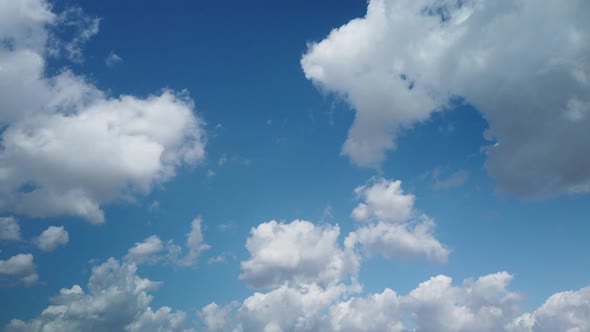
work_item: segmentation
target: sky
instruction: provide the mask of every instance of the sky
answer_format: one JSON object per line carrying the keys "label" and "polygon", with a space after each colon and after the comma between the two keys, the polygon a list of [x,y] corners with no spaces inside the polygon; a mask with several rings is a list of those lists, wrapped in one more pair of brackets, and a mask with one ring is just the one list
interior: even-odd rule
{"label": "sky", "polygon": [[394,0],[250,1],[150,1],[0,0],[0,327],[6,331],[464,331],[590,331],[590,21],[589,1]]}

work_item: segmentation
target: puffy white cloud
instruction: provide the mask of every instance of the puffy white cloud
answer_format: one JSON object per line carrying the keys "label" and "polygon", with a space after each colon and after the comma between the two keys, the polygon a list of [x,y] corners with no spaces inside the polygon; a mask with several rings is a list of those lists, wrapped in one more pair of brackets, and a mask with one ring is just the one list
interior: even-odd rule
{"label": "puffy white cloud", "polygon": [[412,320],[418,327],[419,331],[474,331],[500,331],[505,330],[505,326],[510,323],[517,313],[521,297],[518,293],[510,292],[507,287],[513,276],[505,272],[493,274],[481,277],[474,282],[466,280],[460,288],[451,285],[452,279],[446,276],[439,275],[421,284],[401,300],[405,309],[411,312]]}
{"label": "puffy white cloud", "polygon": [[364,200],[352,211],[352,216],[355,220],[367,222],[348,235],[345,241],[347,247],[354,248],[357,244],[361,245],[365,254],[370,255],[378,253],[387,258],[395,257],[404,259],[412,257],[425,256],[430,260],[444,264],[448,260],[449,250],[434,237],[434,221],[425,215],[420,213],[414,209],[415,195],[404,194],[400,180],[393,181],[380,178],[373,178],[366,184],[355,189],[358,198]]}
{"label": "puffy white cloud", "polygon": [[363,298],[357,297],[341,302],[335,304],[330,308],[328,326],[331,328],[325,330],[354,332],[355,331],[378,332],[384,331],[397,332],[406,331],[401,320],[402,312],[397,294],[390,289],[385,289],[381,294],[371,294]]}
{"label": "puffy white cloud", "polygon": [[488,146],[486,168],[502,190],[526,196],[540,196],[566,192],[590,192],[590,154],[586,143],[590,138],[590,57],[588,1],[580,0],[563,2],[528,0],[498,2],[489,0],[370,0],[365,17],[356,19],[331,32],[324,40],[311,44],[300,62],[306,76],[321,88],[341,95],[356,109],[356,116],[342,150],[354,163],[364,166],[376,166],[383,160],[385,151],[395,149],[395,139],[401,131],[429,118],[431,112],[452,106],[451,98],[458,95],[476,107],[490,124],[484,136],[496,143]]}
{"label": "puffy white cloud", "polygon": [[126,258],[138,264],[149,263],[155,263],[162,258],[158,256],[165,248],[160,238],[155,235],[153,235],[140,242],[136,242],[134,246],[128,250]]}
{"label": "puffy white cloud", "polygon": [[112,52],[106,57],[105,62],[106,66],[111,68],[122,62],[123,62],[123,60],[120,56],[113,52]]}
{"label": "puffy white cloud", "polygon": [[0,284],[4,286],[13,286],[21,283],[27,286],[35,284],[39,279],[33,259],[33,254],[18,254],[6,260],[0,260]]}
{"label": "puffy white cloud", "polygon": [[533,312],[525,314],[516,319],[512,326],[512,331],[523,332],[542,332],[557,331],[580,332],[590,330],[590,286],[574,291],[569,291],[558,293],[553,295],[539,308]]}
{"label": "puffy white cloud", "polygon": [[236,303],[232,303],[226,306],[220,306],[213,302],[204,307],[198,312],[198,316],[204,324],[206,331],[211,332],[221,332],[226,331],[231,328],[232,324],[235,325],[231,315],[232,315],[235,308],[238,304]]}
{"label": "puffy white cloud", "polygon": [[376,224],[368,225],[360,228],[350,233],[346,239],[346,243],[352,246],[357,243],[361,244],[364,251],[367,255],[372,255],[378,253],[387,258],[395,257],[403,259],[407,258],[424,256],[430,260],[441,263],[446,263],[450,252],[447,248],[436,239],[433,233],[434,227],[434,222],[426,216],[423,216],[412,223],[398,224],[393,224],[380,222]]}
{"label": "puffy white cloud", "polygon": [[239,325],[239,330],[248,331],[263,331],[267,332],[284,331],[324,331],[325,312],[330,305],[348,293],[358,291],[358,286],[348,287],[342,284],[333,285],[324,288],[315,284],[301,284],[295,287],[282,286],[267,293],[256,293],[245,300],[242,304],[237,313]]}
{"label": "puffy white cloud", "polygon": [[17,220],[13,217],[0,217],[0,241],[17,241],[21,240],[20,227]]}
{"label": "puffy white cloud", "polygon": [[[179,166],[196,164],[203,159],[206,140],[203,121],[193,111],[194,105],[186,92],[177,93],[169,90],[143,98],[131,96],[110,97],[80,76],[66,70],[51,77],[45,75],[45,56],[49,51],[48,40],[52,27],[61,22],[44,0],[11,1],[3,0],[0,4],[2,11],[0,15],[0,39],[7,41],[0,46],[0,122],[4,127],[0,141],[0,210],[10,211],[36,217],[54,216],[67,214],[81,217],[98,224],[104,221],[101,205],[117,200],[131,199],[137,194],[147,194],[155,186],[173,177]],[[90,38],[92,30],[82,29],[81,38]]]}
{"label": "puffy white cloud", "polygon": [[46,252],[52,251],[56,249],[57,247],[66,245],[69,241],[69,235],[63,226],[58,227],[54,226],[50,226],[37,237],[33,241],[37,247]]}
{"label": "puffy white cloud", "polygon": [[273,220],[259,225],[250,231],[250,236],[247,240],[246,247],[251,256],[249,260],[241,262],[242,273],[240,279],[245,280],[251,287],[262,288],[268,288],[277,287],[286,283],[292,285],[303,283],[317,283],[324,286],[338,282],[348,275],[356,275],[359,265],[359,259],[351,249],[342,249],[338,242],[340,231],[338,225],[315,225],[307,221],[297,220],[287,224],[277,222]]}
{"label": "puffy white cloud", "polygon": [[171,307],[162,307],[154,312],[149,306],[144,313],[128,326],[127,326],[126,330],[132,332],[164,332],[185,331],[184,326],[186,318],[186,313],[182,311],[172,312]]}
{"label": "puffy white cloud", "polygon": [[365,200],[355,208],[352,213],[352,217],[356,220],[360,221],[377,220],[384,222],[405,222],[411,217],[415,200],[415,196],[410,194],[404,194],[399,180],[391,181],[382,178],[378,179],[372,179],[365,185],[358,187],[354,190],[358,197]]}
{"label": "puffy white cloud", "polygon": [[[229,311],[223,312],[216,322],[225,331],[364,331],[418,331],[422,332],[435,331],[448,332],[509,331],[510,325],[517,314],[521,296],[507,288],[512,276],[505,271],[481,277],[476,280],[465,280],[461,286],[453,286],[451,278],[441,275],[430,278],[406,295],[399,295],[389,288],[380,293],[367,295],[363,297],[351,296],[356,289],[341,284],[323,288],[316,285],[300,285],[296,287],[282,286],[265,294],[256,293],[244,301],[233,317],[228,316]],[[221,310],[218,306],[211,304],[200,312]]]}
{"label": "puffy white cloud", "polygon": [[80,331],[85,330],[102,331],[181,331],[186,314],[180,311],[174,312],[168,307],[159,308],[155,312],[149,307],[152,297],[149,293],[157,288],[160,283],[139,277],[136,273],[136,266],[132,264],[121,264],[115,259],[111,258],[104,263],[93,268],[88,282],[87,293],[79,286],[75,285],[69,289],[62,289],[59,294],[51,299],[52,304],[45,309],[40,316],[28,322],[14,319],[6,327],[6,331]]}

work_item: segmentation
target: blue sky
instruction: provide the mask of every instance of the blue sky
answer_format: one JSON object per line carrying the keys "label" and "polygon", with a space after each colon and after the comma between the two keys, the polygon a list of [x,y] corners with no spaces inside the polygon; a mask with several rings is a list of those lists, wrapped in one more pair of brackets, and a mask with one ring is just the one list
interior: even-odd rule
{"label": "blue sky", "polygon": [[[30,0],[21,2],[0,1],[0,99],[0,187],[0,323],[8,331],[72,331],[83,329],[102,331],[362,331],[551,331],[590,328],[589,245],[590,138],[589,25],[583,18],[590,9],[582,0],[564,4],[520,0],[515,6],[484,1],[302,1],[215,2],[65,1]],[[528,31],[541,21],[561,40],[546,40],[542,31]],[[163,283],[140,290],[139,277]],[[101,300],[123,315],[95,308]],[[150,314],[166,306],[159,316]],[[375,323],[358,326],[358,320]]]}

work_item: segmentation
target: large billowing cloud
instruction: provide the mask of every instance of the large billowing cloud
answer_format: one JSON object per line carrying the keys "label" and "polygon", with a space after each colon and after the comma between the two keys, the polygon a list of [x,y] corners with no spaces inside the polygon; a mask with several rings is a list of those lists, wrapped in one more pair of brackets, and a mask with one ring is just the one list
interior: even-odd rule
{"label": "large billowing cloud", "polygon": [[469,0],[370,0],[365,17],[356,19],[333,31],[322,41],[311,44],[301,63],[306,76],[321,88],[342,95],[356,109],[356,117],[341,151],[355,163],[364,166],[375,166],[384,160],[386,151],[394,149],[400,131],[428,118],[432,112],[448,107],[452,97],[459,96],[476,107],[488,121],[490,127],[484,135],[492,141],[487,150],[486,168],[502,190],[525,196],[542,196],[568,192],[590,192],[590,97],[590,22],[587,18],[590,4],[585,0],[557,1],[519,0],[513,1]]}
{"label": "large billowing cloud", "polygon": [[169,307],[161,307],[154,312],[149,305],[153,297],[149,293],[157,288],[160,283],[139,277],[136,273],[136,265],[123,263],[111,258],[104,263],[93,268],[86,292],[79,285],[75,285],[69,289],[61,289],[59,295],[51,298],[52,304],[45,309],[40,316],[29,322],[15,319],[6,327],[6,331],[64,331],[181,331],[184,327],[185,313],[180,311],[173,312]]}
{"label": "large billowing cloud", "polygon": [[45,0],[10,1],[0,0],[0,124],[3,128],[0,139],[0,209],[36,217],[67,215],[79,216],[97,224],[105,221],[101,205],[115,200],[130,199],[135,195],[149,193],[154,186],[173,177],[180,166],[196,164],[204,158],[205,135],[203,120],[194,114],[194,104],[186,92],[163,91],[145,98],[130,96],[112,97],[97,88],[83,77],[65,69],[54,76],[45,75],[47,56],[54,53],[52,29],[59,25],[81,25],[77,39],[62,45],[69,57],[79,58],[78,45],[98,31],[98,21],[89,20],[80,10],[69,10],[65,16],[54,14]]}

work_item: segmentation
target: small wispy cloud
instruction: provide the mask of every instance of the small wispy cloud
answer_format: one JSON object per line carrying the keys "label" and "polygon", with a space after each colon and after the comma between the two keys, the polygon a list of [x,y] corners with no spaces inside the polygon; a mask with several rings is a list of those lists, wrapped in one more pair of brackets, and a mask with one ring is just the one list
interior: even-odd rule
{"label": "small wispy cloud", "polygon": [[111,52],[105,59],[105,63],[107,67],[112,68],[117,65],[123,62],[123,59],[117,54],[113,52]]}
{"label": "small wispy cloud", "polygon": [[467,171],[461,170],[455,172],[445,177],[441,175],[441,170],[439,166],[431,172],[431,176],[433,180],[433,189],[439,190],[442,189],[447,189],[461,186],[468,180],[469,174]]}

